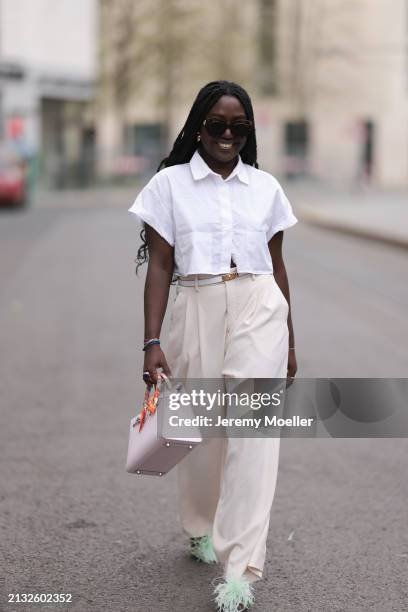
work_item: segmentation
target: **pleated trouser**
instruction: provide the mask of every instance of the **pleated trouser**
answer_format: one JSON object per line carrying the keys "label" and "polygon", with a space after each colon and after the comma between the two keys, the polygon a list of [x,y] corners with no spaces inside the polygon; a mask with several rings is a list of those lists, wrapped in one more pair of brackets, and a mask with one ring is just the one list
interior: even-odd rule
{"label": "pleated trouser", "polygon": [[[168,343],[165,353],[173,376],[185,378],[222,378],[226,380],[248,378],[286,378],[288,353],[287,302],[272,275],[254,275],[208,286],[190,287],[177,286],[177,294],[173,305]],[[280,438],[260,438],[208,437],[177,466],[180,520],[184,531],[189,536],[211,535],[218,560],[223,564],[225,577],[244,576],[251,582],[262,578],[270,515],[277,480]]]}

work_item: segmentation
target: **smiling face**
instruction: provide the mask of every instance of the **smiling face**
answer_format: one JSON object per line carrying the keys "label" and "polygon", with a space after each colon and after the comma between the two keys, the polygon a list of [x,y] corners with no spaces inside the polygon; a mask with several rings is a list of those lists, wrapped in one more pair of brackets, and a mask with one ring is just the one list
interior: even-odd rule
{"label": "smiling face", "polygon": [[[247,141],[247,137],[233,136],[228,126],[221,136],[210,136],[207,131],[204,124],[200,130],[201,141],[200,142],[200,150],[207,162],[212,162],[218,165],[227,164],[234,160],[238,154],[243,148]],[[213,118],[223,119],[229,124],[234,121],[238,120],[247,119],[244,108],[238,99],[232,96],[223,95],[210,110],[207,114],[206,119]]]}

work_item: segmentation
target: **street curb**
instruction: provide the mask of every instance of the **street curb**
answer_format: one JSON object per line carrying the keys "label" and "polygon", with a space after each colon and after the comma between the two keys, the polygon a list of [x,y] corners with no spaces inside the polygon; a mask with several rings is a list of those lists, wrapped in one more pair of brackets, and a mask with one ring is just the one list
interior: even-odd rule
{"label": "street curb", "polygon": [[367,228],[361,228],[349,225],[340,221],[332,220],[321,218],[318,214],[297,210],[295,213],[301,221],[333,231],[373,241],[379,242],[399,248],[408,249],[408,236],[406,239],[401,237],[389,235]]}

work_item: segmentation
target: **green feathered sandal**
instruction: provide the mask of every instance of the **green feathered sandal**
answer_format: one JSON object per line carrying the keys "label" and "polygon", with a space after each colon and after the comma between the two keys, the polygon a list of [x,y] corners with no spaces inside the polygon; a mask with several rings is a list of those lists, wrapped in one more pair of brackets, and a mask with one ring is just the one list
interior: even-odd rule
{"label": "green feathered sandal", "polygon": [[218,612],[242,612],[249,609],[254,603],[254,588],[245,578],[239,578],[232,577],[228,578],[224,578],[222,583],[216,586],[214,590],[215,599],[214,599]]}
{"label": "green feathered sandal", "polygon": [[217,563],[218,561],[213,548],[211,536],[206,535],[199,537],[190,537],[190,553],[192,557],[199,561],[209,564]]}

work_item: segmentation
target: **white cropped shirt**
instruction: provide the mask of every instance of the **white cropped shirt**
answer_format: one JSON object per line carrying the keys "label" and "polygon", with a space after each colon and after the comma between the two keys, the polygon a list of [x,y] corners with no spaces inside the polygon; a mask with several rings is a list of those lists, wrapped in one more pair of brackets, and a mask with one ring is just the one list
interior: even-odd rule
{"label": "white cropped shirt", "polygon": [[134,203],[128,210],[134,213],[139,222],[149,224],[174,248],[175,268],[174,272],[178,277],[193,274],[223,274],[229,271],[232,257],[239,273],[270,274],[273,270],[268,242],[274,234],[292,226],[297,222],[289,202],[279,182],[270,174],[242,162],[241,157],[230,175],[225,179],[210,169],[197,150],[188,163],[168,167],[155,174],[138,195]]}

